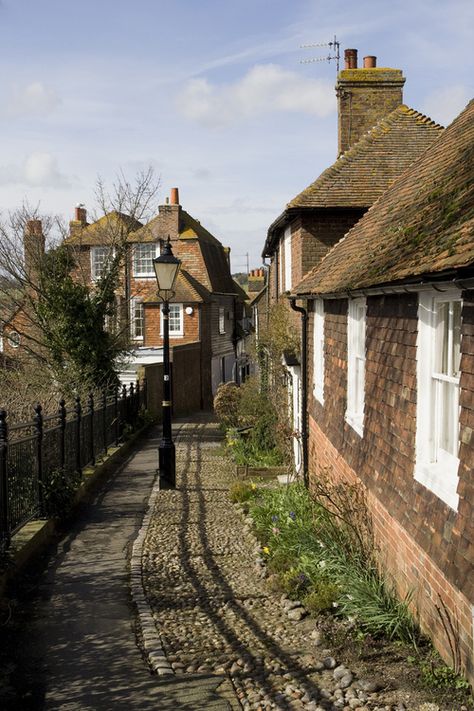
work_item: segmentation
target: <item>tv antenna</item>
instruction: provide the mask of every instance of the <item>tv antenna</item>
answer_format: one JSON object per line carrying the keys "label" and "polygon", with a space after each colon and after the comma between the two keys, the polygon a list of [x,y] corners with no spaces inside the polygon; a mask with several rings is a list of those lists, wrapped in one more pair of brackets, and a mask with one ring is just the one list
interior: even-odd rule
{"label": "tv antenna", "polygon": [[337,72],[339,72],[340,54],[340,44],[335,35],[333,40],[327,43],[318,43],[312,44],[300,45],[300,48],[305,49],[310,49],[322,47],[329,47],[329,53],[327,57],[321,57],[313,58],[305,60],[300,60],[300,64],[305,64],[325,61],[330,62],[334,60],[336,61],[336,66]]}

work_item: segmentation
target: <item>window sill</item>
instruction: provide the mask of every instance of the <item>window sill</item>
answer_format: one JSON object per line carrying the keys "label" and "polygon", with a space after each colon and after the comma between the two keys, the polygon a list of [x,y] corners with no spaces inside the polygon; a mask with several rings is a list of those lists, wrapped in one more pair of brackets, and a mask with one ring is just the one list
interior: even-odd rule
{"label": "window sill", "polygon": [[133,273],[132,276],[133,278],[138,279],[151,279],[156,278],[154,274],[148,273]]}
{"label": "window sill", "polygon": [[351,413],[346,411],[345,420],[358,435],[362,438],[364,433],[363,426],[363,415]]}
{"label": "window sill", "polygon": [[429,463],[421,464],[416,467],[414,476],[415,480],[437,496],[442,501],[455,511],[458,509],[459,497],[457,493],[459,459],[456,465],[451,464],[448,466],[444,463]]}
{"label": "window sill", "polygon": [[314,388],[313,391],[313,395],[316,400],[322,405],[324,405],[324,398],[323,393],[320,389],[316,388]]}

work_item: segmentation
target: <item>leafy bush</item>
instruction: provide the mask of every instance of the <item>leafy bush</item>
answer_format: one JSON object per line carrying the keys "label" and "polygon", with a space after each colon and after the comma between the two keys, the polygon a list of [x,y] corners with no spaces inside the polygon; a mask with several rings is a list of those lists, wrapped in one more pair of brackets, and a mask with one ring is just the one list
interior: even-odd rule
{"label": "leafy bush", "polygon": [[52,517],[61,518],[67,515],[70,511],[81,482],[81,476],[76,472],[67,473],[60,469],[54,469],[49,475],[46,481],[42,482],[42,488],[45,513],[46,517]]}
{"label": "leafy bush", "polygon": [[240,481],[233,484],[230,490],[229,494],[230,498],[233,503],[241,503],[246,502],[254,498],[256,494],[256,485],[251,482],[240,482]]}
{"label": "leafy bush", "polygon": [[311,589],[303,598],[302,601],[309,613],[315,616],[333,609],[340,595],[340,590],[338,586],[328,581],[324,577],[312,584]]}
{"label": "leafy bush", "polygon": [[213,403],[215,414],[222,425],[226,428],[232,427],[235,428],[239,426],[239,405],[241,397],[241,391],[235,382],[230,382],[219,385]]}

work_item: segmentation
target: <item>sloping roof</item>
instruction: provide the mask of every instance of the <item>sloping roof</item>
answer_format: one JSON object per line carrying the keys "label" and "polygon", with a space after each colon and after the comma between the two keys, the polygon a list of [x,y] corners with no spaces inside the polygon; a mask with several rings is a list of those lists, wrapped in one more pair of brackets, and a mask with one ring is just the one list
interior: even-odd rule
{"label": "sloping roof", "polygon": [[[204,300],[203,296],[195,285],[194,281],[185,270],[181,269],[178,274],[175,286],[175,294],[171,300],[171,302],[182,303],[190,303],[201,302]],[[159,300],[156,295],[149,295],[144,299],[144,303],[157,303]]]}
{"label": "sloping roof", "polygon": [[354,227],[293,290],[299,294],[338,292],[390,283],[467,266],[474,264],[474,99],[460,115],[419,159],[402,174]]}
{"label": "sloping roof", "polygon": [[121,237],[122,229],[124,234],[127,238],[129,234],[138,230],[143,227],[142,223],[126,214],[116,211],[112,211],[90,224],[83,227],[78,227],[72,231],[70,235],[64,241],[70,244],[78,244],[86,246],[95,245],[106,243],[112,243]]}
{"label": "sloping roof", "polygon": [[264,253],[271,247],[273,232],[281,227],[287,218],[293,213],[300,210],[324,208],[366,208],[373,204],[397,177],[404,170],[428,148],[444,129],[423,114],[402,104],[381,120],[352,147],[343,154],[310,185],[288,203],[285,211],[269,228]]}

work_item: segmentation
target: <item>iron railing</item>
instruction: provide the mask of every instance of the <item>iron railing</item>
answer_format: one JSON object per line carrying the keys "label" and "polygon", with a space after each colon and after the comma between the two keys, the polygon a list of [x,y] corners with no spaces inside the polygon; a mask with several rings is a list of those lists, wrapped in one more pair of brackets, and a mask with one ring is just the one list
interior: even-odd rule
{"label": "iron railing", "polygon": [[64,400],[60,401],[57,413],[44,417],[40,403],[34,409],[34,415],[31,421],[9,426],[6,410],[0,410],[0,550],[8,548],[12,536],[30,520],[48,515],[45,505],[45,491],[53,485],[59,472],[62,480],[81,481],[83,469],[89,465],[94,465],[99,457],[106,455],[110,447],[119,445],[123,438],[127,426],[132,428],[136,425],[140,411],[147,408],[146,380],[120,389],[91,393],[84,403],[78,396],[72,408],[67,408]]}

